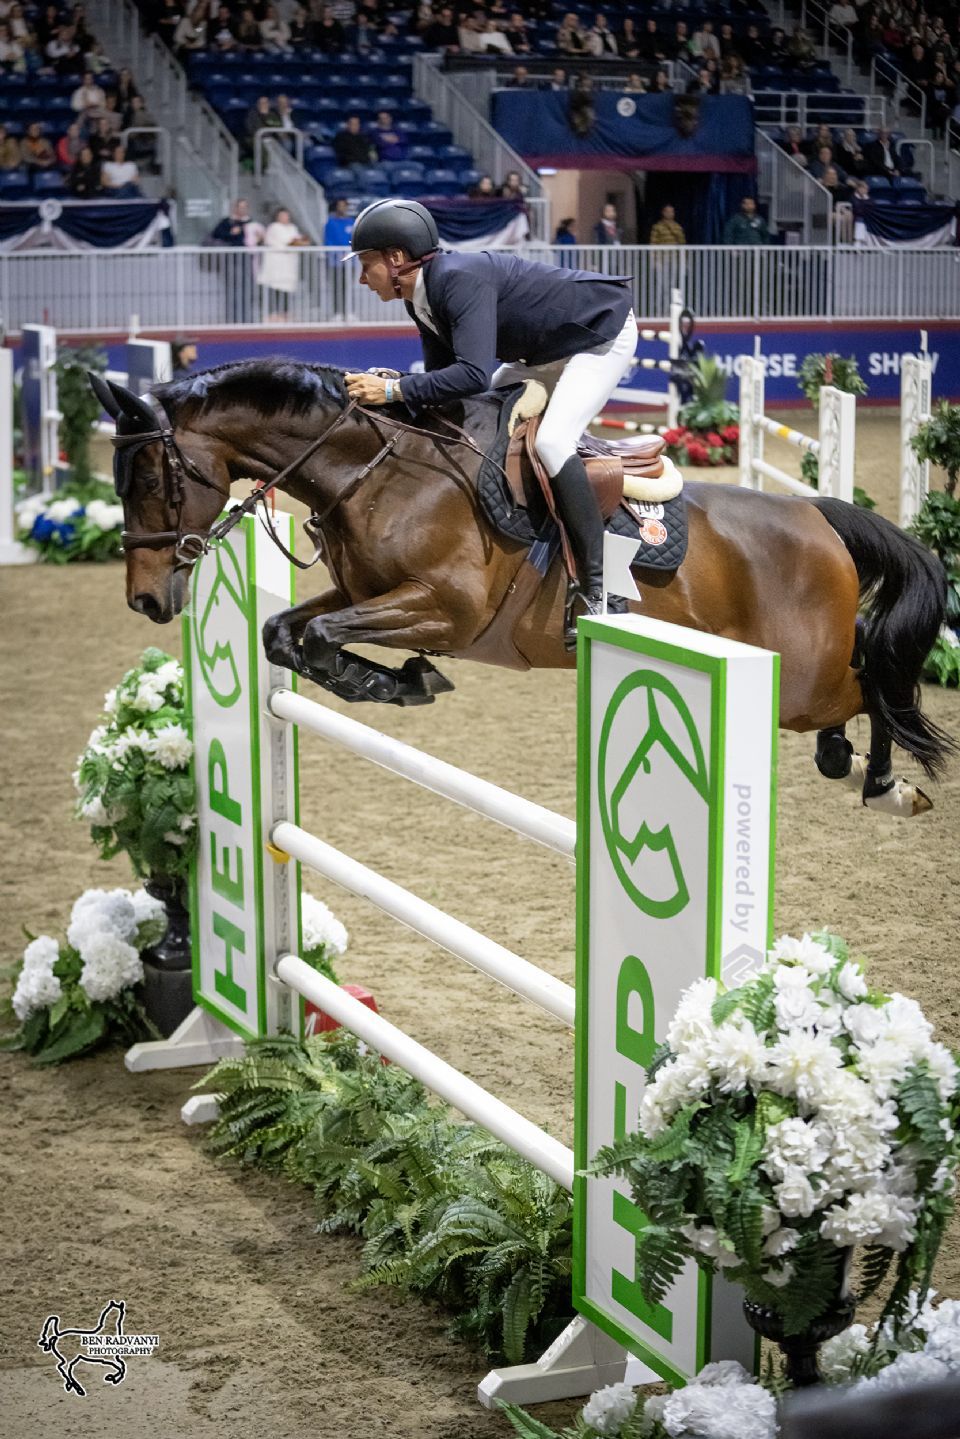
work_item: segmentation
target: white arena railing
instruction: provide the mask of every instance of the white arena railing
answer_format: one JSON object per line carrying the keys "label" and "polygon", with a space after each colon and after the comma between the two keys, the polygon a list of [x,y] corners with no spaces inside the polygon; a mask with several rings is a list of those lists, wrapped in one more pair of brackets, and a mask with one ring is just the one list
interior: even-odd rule
{"label": "white arena railing", "polygon": [[[140,330],[183,330],[192,333],[244,324],[284,329],[356,326],[408,326],[407,316],[399,306],[386,305],[357,284],[353,267],[339,264],[343,251],[318,247],[298,249],[298,288],[286,298],[257,284],[259,256],[252,251],[187,246],[149,251],[18,252],[0,255],[0,308],[9,334],[40,318],[60,331],[79,334],[126,333],[131,315],[138,315]],[[634,306],[639,318],[665,318],[673,289],[679,289],[698,319],[753,318],[760,320],[931,320],[960,318],[960,252],[955,248],[867,250],[851,246],[558,247],[528,244],[517,251],[529,257],[633,278]]]}

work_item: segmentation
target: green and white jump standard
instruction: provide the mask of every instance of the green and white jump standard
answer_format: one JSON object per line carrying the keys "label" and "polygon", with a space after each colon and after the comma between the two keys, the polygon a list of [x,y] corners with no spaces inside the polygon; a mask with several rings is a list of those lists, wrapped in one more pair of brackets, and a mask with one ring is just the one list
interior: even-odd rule
{"label": "green and white jump standard", "polygon": [[[632,616],[583,622],[581,627],[578,821],[571,821],[292,691],[289,673],[268,665],[259,638],[267,615],[292,604],[292,569],[250,517],[197,566],[184,629],[198,789],[199,855],[191,894],[196,1008],[170,1040],[135,1046],[126,1057],[131,1069],[205,1064],[240,1048],[244,1039],[285,1030],[303,1033],[303,1000],[309,1000],[575,1194],[575,1319],[538,1363],[492,1371],[479,1386],[480,1400],[528,1403],[577,1396],[608,1383],[684,1379],[710,1358],[753,1356],[735,1292],[702,1279],[692,1266],[657,1311],[648,1311],[636,1289],[634,1245],[644,1218],[614,1183],[575,1176],[601,1145],[635,1126],[646,1064],[683,989],[703,974],[739,980],[758,966],[769,941],[777,699],[777,656]],[[577,991],[299,826],[296,733],[304,729],[577,862]],[[346,888],[541,1008],[550,1020],[576,1026],[576,1152],[311,968],[299,956],[299,865]],[[216,1099],[205,1095],[183,1106],[187,1123],[213,1117]],[[292,545],[292,520],[278,514],[281,538]]]}

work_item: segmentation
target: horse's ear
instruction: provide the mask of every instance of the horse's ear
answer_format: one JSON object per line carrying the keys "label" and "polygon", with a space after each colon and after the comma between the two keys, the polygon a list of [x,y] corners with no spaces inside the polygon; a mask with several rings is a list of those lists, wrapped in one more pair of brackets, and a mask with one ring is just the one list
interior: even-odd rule
{"label": "horse's ear", "polygon": [[158,426],[158,415],[138,396],[128,389],[112,381],[106,381],[107,385],[123,416],[133,421],[145,430],[156,430]]}
{"label": "horse's ear", "polygon": [[121,409],[117,401],[114,397],[108,384],[97,372],[87,371],[88,381],[96,397],[107,414],[115,421],[121,416]]}

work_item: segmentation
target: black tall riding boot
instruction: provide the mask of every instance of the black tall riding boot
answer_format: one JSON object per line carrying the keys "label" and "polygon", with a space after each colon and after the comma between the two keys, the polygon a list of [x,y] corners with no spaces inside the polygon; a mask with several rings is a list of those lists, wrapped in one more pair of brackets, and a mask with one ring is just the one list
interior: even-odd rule
{"label": "black tall riding boot", "polygon": [[563,640],[569,649],[576,646],[576,618],[574,612],[574,600],[581,599],[581,613],[600,613],[602,608],[604,523],[596,497],[589,482],[583,460],[578,456],[571,456],[550,481],[557,509],[569,537],[576,567],[579,593],[569,596]]}

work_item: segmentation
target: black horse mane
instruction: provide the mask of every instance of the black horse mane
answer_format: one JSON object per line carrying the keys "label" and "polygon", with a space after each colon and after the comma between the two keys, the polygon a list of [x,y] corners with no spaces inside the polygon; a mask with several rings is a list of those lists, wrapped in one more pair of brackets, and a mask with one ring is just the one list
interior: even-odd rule
{"label": "black horse mane", "polygon": [[348,402],[343,370],[332,366],[295,361],[278,356],[227,363],[152,387],[152,392],[172,417],[181,407],[193,402],[200,406],[244,404],[265,416],[284,411],[302,413],[325,401],[332,401],[343,408]]}

